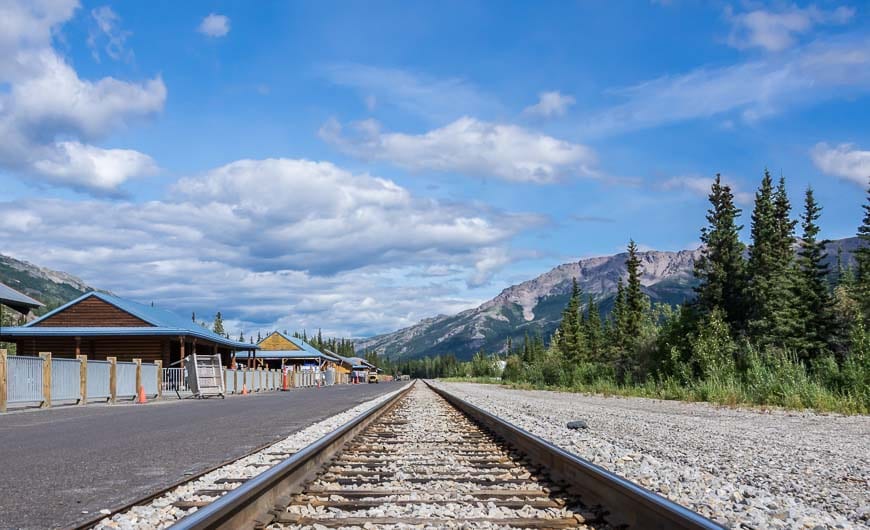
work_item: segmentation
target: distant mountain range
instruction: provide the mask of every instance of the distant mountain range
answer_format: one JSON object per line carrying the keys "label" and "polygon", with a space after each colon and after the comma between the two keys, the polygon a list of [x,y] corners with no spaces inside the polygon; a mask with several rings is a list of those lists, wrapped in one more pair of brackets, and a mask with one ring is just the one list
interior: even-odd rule
{"label": "distant mountain range", "polygon": [[0,254],[0,282],[5,284],[45,304],[37,313],[42,313],[59,306],[89,291],[95,290],[80,279],[69,274],[41,267]]}
{"label": "distant mountain range", "polygon": [[[538,277],[504,289],[499,295],[477,307],[451,316],[441,315],[425,319],[414,325],[394,332],[356,341],[357,351],[375,350],[394,359],[453,353],[460,359],[467,359],[480,349],[490,352],[504,352],[509,336],[518,346],[526,333],[541,332],[545,338],[555,331],[569,297],[572,279],[576,277],[585,295],[593,295],[600,305],[601,311],[605,316],[612,308],[618,279],[627,277],[626,252],[610,256],[589,258],[561,265]],[[640,252],[642,290],[655,302],[679,304],[694,296],[693,287],[697,284],[693,274],[694,262],[700,256],[701,250],[685,250],[680,252],[652,251]],[[851,263],[853,251],[858,247],[858,237],[830,242],[827,248],[829,261],[833,269],[838,249],[842,249],[844,263]]]}

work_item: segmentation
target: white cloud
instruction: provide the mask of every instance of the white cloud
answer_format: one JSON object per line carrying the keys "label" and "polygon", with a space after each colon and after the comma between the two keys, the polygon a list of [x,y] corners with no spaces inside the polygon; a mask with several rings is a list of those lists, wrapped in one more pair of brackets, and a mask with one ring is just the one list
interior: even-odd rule
{"label": "white cloud", "polygon": [[535,104],[524,109],[523,113],[530,116],[543,118],[547,118],[557,116],[563,116],[569,107],[575,103],[575,99],[569,95],[563,95],[557,91],[552,91],[548,92],[543,92],[539,94],[539,101]]}
{"label": "white cloud", "polygon": [[120,29],[120,18],[108,5],[91,10],[91,17],[93,24],[89,32],[87,42],[92,51],[92,55],[96,61],[100,63],[100,42],[105,40],[104,51],[111,59],[129,61],[133,59],[133,52],[125,48],[125,43],[131,32]]}
{"label": "white cloud", "polygon": [[332,119],[320,129],[320,137],[346,152],[365,159],[384,160],[401,167],[415,171],[453,172],[484,177],[492,176],[514,182],[551,183],[570,176],[598,176],[595,166],[597,162],[595,154],[591,148],[530,131],[519,126],[484,122],[468,117],[463,117],[445,126],[419,135],[381,132],[379,123],[373,120],[354,123],[354,136],[344,135],[341,124]]}
{"label": "white cloud", "polygon": [[796,44],[799,35],[806,34],[818,25],[844,24],[853,18],[856,10],[843,6],[827,11],[812,5],[802,9],[794,4],[778,11],[770,11],[759,9],[743,13],[734,13],[730,6],[726,11],[726,16],[732,26],[727,44],[739,49],[758,47],[768,51],[777,52],[787,49]]}
{"label": "white cloud", "polygon": [[0,203],[0,240],[4,241],[3,252],[83,276],[93,284],[132,298],[200,312],[220,310],[245,324],[245,331],[256,325],[294,328],[322,326],[342,333],[367,334],[403,327],[433,313],[469,308],[478,302],[466,288],[484,284],[512,259],[508,246],[514,235],[536,222],[534,218],[487,211],[476,205],[445,203],[416,197],[394,182],[364,174],[353,174],[329,163],[286,159],[240,160],[179,181],[167,199],[136,203],[127,201],[36,199]]}
{"label": "white cloud", "polygon": [[458,78],[435,78],[398,69],[348,63],[330,65],[321,69],[321,73],[331,82],[337,85],[353,88],[365,98],[371,98],[381,106],[391,106],[432,121],[442,122],[455,119],[465,114],[486,115],[498,112],[500,107],[493,97],[483,93],[468,81]]}
{"label": "white cloud", "polygon": [[198,27],[199,32],[210,37],[224,37],[230,32],[230,20],[227,16],[211,13],[203,19]]}
{"label": "white cloud", "polygon": [[587,134],[609,134],[695,119],[737,114],[745,121],[752,122],[793,108],[870,91],[870,38],[863,35],[853,35],[840,39],[816,42],[789,52],[727,67],[698,69],[685,74],[664,76],[610,92],[614,96],[627,99],[625,103],[619,104],[592,116],[583,127]]}
{"label": "white cloud", "polygon": [[0,93],[0,167],[28,176],[39,182],[48,182],[97,193],[112,193],[126,180],[153,172],[155,165],[146,155],[130,150],[106,149],[85,143],[103,139],[113,131],[124,126],[132,119],[152,114],[163,109],[167,90],[159,77],[140,83],[131,83],[108,77],[93,81],[80,79],[76,72],[52,47],[52,32],[72,16],[76,6],[74,2],[42,3],[5,2],[0,8],[0,83],[9,89]]}
{"label": "white cloud", "polygon": [[[686,191],[696,196],[703,197],[707,197],[710,193],[714,178],[697,175],[682,175],[668,178],[655,186],[659,189],[666,191]],[[722,183],[730,186],[736,202],[740,204],[748,204],[752,202],[753,198],[753,194],[741,190],[740,187],[733,179],[723,176]]]}
{"label": "white cloud", "polygon": [[870,183],[870,151],[860,150],[853,144],[841,144],[833,147],[823,142],[815,145],[810,152],[812,160],[817,168],[827,174],[843,178],[865,187]]}

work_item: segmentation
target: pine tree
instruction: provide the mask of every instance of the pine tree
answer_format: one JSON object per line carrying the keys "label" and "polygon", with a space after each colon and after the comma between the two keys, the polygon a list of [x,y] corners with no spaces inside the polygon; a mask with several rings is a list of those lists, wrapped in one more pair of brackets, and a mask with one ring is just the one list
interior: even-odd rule
{"label": "pine tree", "polygon": [[611,330],[610,347],[616,350],[621,350],[624,346],[624,341],[623,332],[625,328],[626,311],[625,289],[621,276],[617,282],[617,290],[611,317],[610,332]]}
{"label": "pine tree", "polygon": [[257,338],[257,343],[261,342],[262,340],[261,334],[259,330],[258,329]]}
{"label": "pine tree", "polygon": [[221,311],[217,311],[213,324],[213,332],[219,335],[224,335],[225,331],[223,325]]}
{"label": "pine tree", "polygon": [[241,330],[240,333],[239,337],[238,342],[244,342],[245,340],[244,334]]}
{"label": "pine tree", "polygon": [[702,228],[701,232],[702,252],[695,264],[694,273],[700,284],[695,289],[698,295],[697,305],[702,314],[709,314],[717,308],[722,310],[731,329],[738,330],[743,328],[745,321],[745,307],[744,296],[746,285],[746,268],[743,256],[744,246],[738,237],[742,226],[735,224],[741,212],[735,205],[733,193],[728,185],[722,184],[720,175],[717,174],[708,197],[711,204],[706,216],[708,226]]}
{"label": "pine tree", "polygon": [[799,276],[793,266],[794,221],[790,219],[790,204],[786,193],[784,177],[774,192],[770,173],[766,170],[757,194],[752,219],[752,242],[748,267],[749,283],[748,298],[750,310],[748,329],[752,338],[762,345],[771,344],[786,348],[797,349],[802,347],[799,308],[795,295],[795,278]]}
{"label": "pine tree", "polygon": [[859,247],[856,252],[857,268],[855,276],[854,286],[852,290],[861,310],[865,328],[870,329],[870,189],[868,187],[866,203],[863,205],[864,215],[861,226],[858,227]]}
{"label": "pine tree", "polygon": [[576,277],[572,281],[572,289],[568,304],[563,312],[561,322],[558,329],[559,333],[558,338],[557,347],[564,359],[570,362],[577,362],[582,357],[585,342],[581,325],[580,316],[580,308],[582,301],[582,295]]}
{"label": "pine tree", "polygon": [[195,312],[192,312],[192,318],[191,316],[192,322],[194,322],[195,324],[196,320]]}
{"label": "pine tree", "polygon": [[802,234],[798,260],[800,275],[797,285],[803,331],[802,336],[806,358],[815,358],[821,356],[832,342],[833,331],[833,316],[831,310],[832,302],[829,290],[828,278],[830,273],[828,265],[825,261],[825,246],[827,242],[818,240],[819,228],[817,224],[822,209],[815,200],[812,188],[808,187],[805,194],[804,211],[802,215]]}
{"label": "pine tree", "polygon": [[588,298],[586,326],[585,331],[590,357],[594,360],[599,360],[602,352],[603,333],[599,308],[593,296],[590,294]]}
{"label": "pine tree", "polygon": [[646,306],[645,295],[641,292],[640,271],[640,260],[637,254],[637,246],[633,239],[631,239],[628,246],[628,257],[626,261],[628,276],[628,280],[626,293],[625,314],[625,326],[623,336],[631,339],[639,337],[643,316]]}

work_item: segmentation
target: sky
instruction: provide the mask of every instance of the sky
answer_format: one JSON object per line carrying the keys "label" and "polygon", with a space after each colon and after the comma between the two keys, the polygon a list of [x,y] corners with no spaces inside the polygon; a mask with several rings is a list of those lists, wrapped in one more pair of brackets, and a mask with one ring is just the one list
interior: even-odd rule
{"label": "sky", "polygon": [[207,320],[220,310],[231,333],[322,328],[324,334],[359,337],[395,330],[424,318],[474,307],[509,286],[576,259],[622,252],[631,237],[644,249],[675,250],[697,247],[711,179],[718,172],[733,188],[747,228],[753,195],[764,169],[786,177],[796,216],[808,185],[822,205],[822,235],[831,239],[855,235],[870,174],[870,7],[864,2],[773,2],[700,0],[519,2],[481,1],[79,2],[72,0],[0,0],[0,253],[77,275],[95,287]]}

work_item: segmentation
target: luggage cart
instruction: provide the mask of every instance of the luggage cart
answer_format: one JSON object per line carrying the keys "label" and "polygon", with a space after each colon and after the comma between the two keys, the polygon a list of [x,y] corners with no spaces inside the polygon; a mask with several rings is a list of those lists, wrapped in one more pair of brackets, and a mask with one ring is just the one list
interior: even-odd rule
{"label": "luggage cart", "polygon": [[185,358],[185,365],[188,387],[192,393],[192,397],[201,398],[205,398],[219,396],[225,399],[225,391],[222,365],[220,355],[206,355],[192,354]]}

